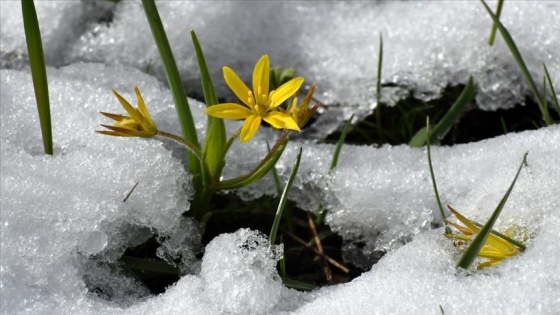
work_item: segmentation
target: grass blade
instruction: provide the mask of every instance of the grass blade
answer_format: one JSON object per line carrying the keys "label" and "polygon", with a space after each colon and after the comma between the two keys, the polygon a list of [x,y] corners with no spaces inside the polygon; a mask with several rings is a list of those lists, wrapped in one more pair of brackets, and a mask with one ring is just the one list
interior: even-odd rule
{"label": "grass blade", "polygon": [[[275,167],[274,166],[271,170],[273,178],[278,195],[279,196],[283,195],[282,194],[282,189],[279,177]],[[268,141],[267,142],[267,149],[270,154],[270,147]]]}
{"label": "grass blade", "polygon": [[[164,67],[169,86],[173,95],[175,106],[183,133],[184,138],[191,143],[198,145],[198,139],[193,119],[185,92],[179,73],[177,66],[157,9],[154,0],[142,0],[143,7],[154,39]],[[202,189],[202,168],[201,164],[191,152],[187,152],[188,161],[190,170],[193,175],[193,183],[195,187],[195,191],[199,193]],[[196,203],[197,196],[195,194],[195,202]]]}
{"label": "grass blade", "polygon": [[283,277],[282,279],[283,283],[286,287],[298,290],[305,291],[309,291],[313,290],[317,288],[318,287],[312,284],[296,280],[289,278]]}
{"label": "grass blade", "polygon": [[302,149],[301,146],[297,157],[289,177],[282,194],[280,200],[270,233],[269,238],[271,246],[275,245],[274,244],[281,218],[288,199],[289,192],[295,178],[296,177],[300,162],[302,153]]}
{"label": "grass blade", "polygon": [[522,169],[523,165],[527,165],[526,158],[529,153],[525,153],[523,156],[522,162],[509,188],[494,211],[492,215],[482,228],[479,233],[474,239],[465,252],[462,256],[458,264],[458,268],[459,267],[467,269],[475,260],[486,241],[487,236],[491,233],[493,226],[500,214],[507,201],[508,198],[512,191],[518,177]]}
{"label": "grass blade", "polygon": [[354,115],[352,115],[346,122],[339,139],[331,162],[330,169],[331,171],[336,168],[337,165],[340,152],[345,140],[347,134],[348,134],[351,124],[352,118],[353,120]]}
{"label": "grass blade", "polygon": [[426,128],[427,138],[426,136],[427,142],[427,156],[429,168],[432,184],[438,207],[440,212],[441,218],[445,227],[445,234],[450,234],[451,231],[447,224],[445,220],[445,214],[441,202],[436,182],[432,163],[430,145],[431,141],[430,140],[430,130],[429,125],[430,127],[429,115],[426,119],[426,124],[427,124]]}
{"label": "grass blade", "polygon": [[484,0],[481,1],[486,10],[493,20],[495,25],[500,32],[505,42],[513,56],[515,60],[530,88],[539,106],[542,115],[546,125],[548,126],[552,124],[552,120],[548,112],[546,105],[545,97],[541,96],[533,79],[513,39],[503,24],[499,20],[497,16],[491,10]]}
{"label": "grass blade", "polygon": [[[464,110],[464,109],[474,98],[476,91],[476,86],[473,81],[472,77],[471,77],[459,97],[444,116],[434,127],[429,139],[431,143],[439,143],[449,131],[453,124]],[[427,128],[425,127],[417,132],[412,138],[409,143],[409,146],[414,147],[420,147],[425,145],[428,139]]]}
{"label": "grass blade", "polygon": [[44,150],[46,154],[53,155],[53,148],[52,131],[48,85],[47,75],[42,43],[39,25],[33,0],[22,0],[22,10],[25,33],[30,65],[38,111],[43,141]]}
{"label": "grass blade", "polygon": [[[488,42],[490,46],[493,46],[494,41],[496,32],[497,30],[497,26],[495,22],[492,27]],[[498,3],[496,12],[496,16],[498,17],[499,20],[501,13],[504,0],[499,0]]]}
{"label": "grass blade", "polygon": [[[547,68],[545,64],[543,62],[543,67],[545,74],[552,96],[555,107],[559,115],[560,115],[560,105],[557,97],[556,92],[552,83],[552,81]],[[543,96],[546,101],[547,96],[545,94],[544,96]]]}
{"label": "grass blade", "polygon": [[[221,175],[221,172],[225,164],[225,162],[223,154],[226,143],[226,133],[223,119],[217,118],[207,115],[207,131],[203,149],[203,156],[208,168],[213,181],[217,181]],[[209,73],[203,52],[196,34],[193,29],[191,35],[192,41],[194,46],[200,71],[201,79],[205,101],[207,106],[218,104],[218,100],[215,91],[213,83]]]}
{"label": "grass blade", "polygon": [[377,73],[376,96],[376,102],[377,102],[375,110],[376,121],[377,127],[377,131],[379,140],[378,140],[380,144],[383,143],[382,137],[381,114],[381,108],[380,104],[381,98],[381,81],[382,71],[383,49],[383,41],[381,31],[379,37],[379,49],[378,58]]}

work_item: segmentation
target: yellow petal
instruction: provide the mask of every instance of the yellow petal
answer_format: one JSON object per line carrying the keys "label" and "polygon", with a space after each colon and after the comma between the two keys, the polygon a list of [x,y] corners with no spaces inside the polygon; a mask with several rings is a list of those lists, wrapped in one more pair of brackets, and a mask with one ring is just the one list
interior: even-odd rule
{"label": "yellow petal", "polygon": [[132,118],[139,120],[141,120],[136,111],[129,102],[125,100],[116,90],[112,89],[113,92],[123,107]]}
{"label": "yellow petal", "polygon": [[227,67],[223,67],[223,72],[224,78],[226,82],[229,87],[242,102],[248,106],[251,106],[249,102],[248,103],[248,98],[250,94],[250,90],[249,89],[231,68]]}
{"label": "yellow petal", "polygon": [[137,86],[135,86],[134,89],[135,92],[137,97],[138,107],[138,108],[140,112],[144,117],[145,119],[149,120],[149,122],[153,124],[153,121],[145,105],[145,103],[143,99]]}
{"label": "yellow petal", "polygon": [[238,104],[232,103],[225,103],[223,104],[213,105],[208,107],[205,111],[206,114],[214,117],[228,119],[233,120],[244,119],[254,114],[246,107]]}
{"label": "yellow petal", "polygon": [[240,135],[240,142],[246,142],[252,139],[256,133],[261,122],[261,117],[256,115],[252,115],[252,116],[247,117],[242,127]]}
{"label": "yellow petal", "polygon": [[457,211],[450,206],[448,204],[448,209],[455,215],[460,222],[461,222],[469,229],[474,233],[477,233],[481,230],[477,226],[468,219],[462,215]]}
{"label": "yellow petal", "polygon": [[274,107],[281,105],[284,101],[295,94],[300,88],[304,81],[303,77],[297,77],[287,82],[271,93],[272,102]]}
{"label": "yellow petal", "polygon": [[265,100],[263,99],[263,95],[268,98],[269,90],[269,59],[268,55],[263,55],[259,60],[255,66],[253,73],[253,91],[257,104],[264,104]]}
{"label": "yellow petal", "polygon": [[515,255],[519,252],[518,248],[508,241],[500,237],[493,234],[489,234],[485,244],[487,244],[501,253],[505,256],[511,256]]}
{"label": "yellow petal", "polygon": [[299,127],[292,117],[288,114],[275,111],[277,112],[268,112],[263,118],[264,120],[275,128],[280,129],[288,129],[300,131]]}
{"label": "yellow petal", "polygon": [[101,114],[116,121],[122,121],[122,120],[130,118],[129,116],[126,116],[115,114],[104,112],[100,112],[100,114]]}

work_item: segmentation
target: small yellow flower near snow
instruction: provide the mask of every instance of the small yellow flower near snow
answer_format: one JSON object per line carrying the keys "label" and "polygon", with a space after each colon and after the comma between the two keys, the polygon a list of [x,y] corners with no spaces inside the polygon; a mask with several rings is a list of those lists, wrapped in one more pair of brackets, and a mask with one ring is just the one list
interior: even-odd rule
{"label": "small yellow flower near snow", "polygon": [[102,134],[114,136],[131,137],[137,137],[150,138],[156,136],[158,130],[147,109],[138,87],[134,88],[137,98],[138,106],[136,109],[118,93],[113,88],[113,92],[123,107],[130,116],[126,116],[104,112],[99,112],[103,115],[116,121],[111,125],[100,125],[110,130],[97,131],[95,132]]}
{"label": "small yellow flower near snow", "polygon": [[297,92],[303,83],[304,79],[300,77],[292,79],[273,91],[269,91],[269,74],[270,68],[268,55],[263,55],[255,66],[253,73],[253,88],[252,92],[230,67],[223,67],[224,79],[229,87],[241,101],[244,105],[233,103],[224,103],[211,106],[206,109],[206,114],[214,117],[233,120],[246,119],[241,129],[240,142],[247,142],[253,138],[263,120],[275,128],[282,129],[301,130],[290,114],[277,110],[277,107]]}
{"label": "small yellow flower near snow", "polygon": [[[478,269],[499,264],[503,260],[518,254],[522,251],[516,245],[504,238],[494,233],[490,233],[478,255],[479,256],[486,259],[477,266]],[[481,229],[473,222],[462,215],[452,207],[448,206],[449,209],[464,226],[447,220],[445,221],[463,234],[445,234],[446,237],[457,240],[457,245],[464,246],[473,239],[475,235],[479,233]]]}
{"label": "small yellow flower near snow", "polygon": [[[303,128],[310,118],[316,112],[320,105],[321,104],[317,103],[309,109],[309,107],[315,88],[315,84],[313,84],[302,102],[298,107],[297,101],[298,103],[298,98],[294,97],[290,105],[287,110],[287,111],[297,124],[301,128]],[[283,111],[282,109],[279,110]]]}

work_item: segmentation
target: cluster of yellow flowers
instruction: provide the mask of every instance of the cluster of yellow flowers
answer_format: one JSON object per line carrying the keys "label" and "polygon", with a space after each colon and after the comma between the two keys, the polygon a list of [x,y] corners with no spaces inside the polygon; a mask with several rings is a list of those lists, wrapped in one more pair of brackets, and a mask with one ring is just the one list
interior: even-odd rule
{"label": "cluster of yellow flowers", "polygon": [[[224,103],[211,106],[206,109],[206,114],[214,117],[232,120],[245,119],[240,134],[240,142],[247,142],[253,138],[263,120],[276,129],[286,129],[298,131],[302,128],[317,109],[319,104],[309,107],[314,89],[314,85],[309,91],[301,104],[297,105],[297,94],[305,80],[301,77],[294,78],[272,91],[269,90],[270,65],[268,55],[263,55],[256,64],[253,73],[253,90],[250,90],[247,86],[231,68],[223,66],[223,74],[226,83],[243,104],[231,103]],[[113,92],[129,116],[100,112],[105,116],[115,120],[114,125],[101,125],[110,131],[96,131],[99,133],[113,136],[140,137],[148,138],[156,136],[158,132],[157,128],[149,114],[139,90],[135,86],[138,104],[138,108],[134,108],[120,95],[114,89]],[[279,107],[292,96],[292,101],[287,109]]]}

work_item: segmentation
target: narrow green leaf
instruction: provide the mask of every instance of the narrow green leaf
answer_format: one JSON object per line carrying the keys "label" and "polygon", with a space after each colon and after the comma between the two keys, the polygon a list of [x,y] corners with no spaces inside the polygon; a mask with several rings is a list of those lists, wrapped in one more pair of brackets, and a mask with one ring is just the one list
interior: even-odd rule
{"label": "narrow green leaf", "polygon": [[430,175],[435,196],[440,213],[441,218],[443,223],[445,227],[445,234],[450,234],[451,230],[445,220],[445,215],[440,198],[434,173],[433,168],[431,156],[430,137],[430,126],[429,115],[426,118],[426,129],[427,137],[426,135],[427,143],[427,156]]}
{"label": "narrow green leaf", "polygon": [[515,43],[513,39],[504,25],[500,22],[498,18],[492,11],[489,7],[484,0],[481,1],[489,15],[490,15],[501,34],[505,42],[513,56],[516,62],[529,86],[539,106],[542,115],[546,125],[548,126],[552,124],[552,120],[550,116],[547,111],[545,97],[540,95],[536,85]]}
{"label": "narrow green leaf", "polygon": [[[286,278],[286,264],[285,247],[284,249],[284,254],[280,260],[279,262],[280,268],[280,275],[283,279]],[[281,235],[280,238],[280,242],[282,245],[283,241],[283,235]]]}
{"label": "narrow green leaf", "polygon": [[285,277],[283,277],[282,280],[284,285],[289,288],[305,291],[311,291],[317,288],[318,287],[312,284],[296,280]]}
{"label": "narrow green leaf", "polygon": [[[495,22],[492,27],[488,42],[490,46],[493,46],[494,41],[496,32],[497,30],[497,26]],[[497,10],[496,11],[496,15],[498,18],[499,19],[501,15],[502,8],[504,0],[498,0]]]}
{"label": "narrow green leaf", "polygon": [[[223,119],[207,116],[207,129],[205,143],[204,141],[203,154],[204,160],[208,168],[213,182],[218,181],[225,163],[225,154],[223,154],[226,141],[226,133]],[[194,30],[191,30],[191,36],[198,62],[206,105],[209,106],[218,104],[218,100],[216,95],[213,83],[209,73],[203,52],[201,46]]]}
{"label": "narrow green leaf", "polygon": [[277,210],[273,223],[269,237],[271,247],[275,244],[275,240],[278,228],[281,220],[282,214],[286,205],[288,198],[289,192],[297,174],[301,158],[302,152],[301,146],[293,167],[287,182],[281,195],[280,201]]}
{"label": "narrow green leaf", "polygon": [[346,122],[336,146],[331,163],[330,168],[331,171],[336,168],[341,150],[345,140],[350,128],[352,119],[353,119],[354,115],[352,115]]}
{"label": "narrow green leaf", "polygon": [[223,190],[234,189],[248,186],[256,182],[266,175],[274,166],[282,154],[288,142],[286,137],[283,141],[279,142],[277,146],[275,145],[271,151],[263,160],[259,165],[252,170],[249,174],[232,179],[226,180],[219,182],[215,188],[217,190]]}
{"label": "narrow green leaf", "polygon": [[[552,96],[555,107],[559,115],[560,115],[560,105],[557,97],[556,92],[552,83],[552,81],[547,68],[545,64],[543,62],[543,67],[545,74]],[[545,94],[544,97],[546,101],[547,96]]]}
{"label": "narrow green leaf", "polygon": [[491,216],[471,243],[462,256],[458,264],[458,268],[459,267],[467,269],[474,261],[478,255],[484,244],[486,240],[488,235],[492,230],[493,226],[498,218],[510,195],[523,166],[527,164],[526,159],[528,153],[525,153],[523,156],[522,162],[509,188],[506,192]]}
{"label": "narrow green leaf", "polygon": [[39,25],[33,0],[21,0],[24,26],[30,65],[34,88],[44,147],[45,154],[53,155],[53,148],[52,131],[50,109],[47,74]]}
{"label": "narrow green leaf", "polygon": [[[176,63],[154,0],[142,0],[143,7],[155,42],[166,74],[167,80],[174,98],[175,106],[183,133],[184,138],[191,143],[197,145],[199,144],[194,122]],[[196,207],[197,200],[203,198],[199,194],[201,193],[203,185],[204,177],[202,165],[191,152],[187,151],[187,156],[190,170],[193,175],[193,184],[195,188],[195,197],[193,201]]]}
{"label": "narrow green leaf", "polygon": [[[521,252],[522,250],[522,252],[526,250],[526,246],[521,242],[511,238],[493,229],[489,232],[504,239],[509,242],[518,247]],[[471,222],[477,226],[477,227],[481,228],[484,226],[483,225],[475,221],[473,221]]]}
{"label": "narrow green leaf", "polygon": [[[472,77],[471,77],[459,97],[444,116],[434,127],[430,135],[430,139],[431,143],[439,143],[447,134],[464,109],[474,98],[476,91],[476,86],[473,81]],[[427,137],[426,126],[417,132],[412,138],[409,143],[409,146],[414,147],[423,147],[427,142]]]}
{"label": "narrow green leaf", "polygon": [[383,43],[382,34],[380,31],[379,38],[379,49],[378,58],[377,73],[376,96],[376,106],[375,110],[376,122],[377,132],[379,140],[379,143],[383,143],[383,135],[381,121],[381,85],[382,71],[383,49]]}
{"label": "narrow green leaf", "polygon": [[[280,180],[275,167],[274,166],[271,170],[273,178],[278,195],[279,196],[283,195],[282,194],[282,189],[281,185]],[[267,142],[267,149],[270,154],[270,147],[268,141]]]}

